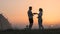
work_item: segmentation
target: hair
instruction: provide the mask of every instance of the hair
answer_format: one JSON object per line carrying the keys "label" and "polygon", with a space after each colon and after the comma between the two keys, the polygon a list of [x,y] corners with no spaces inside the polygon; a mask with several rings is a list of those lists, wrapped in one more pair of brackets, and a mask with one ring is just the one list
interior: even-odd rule
{"label": "hair", "polygon": [[32,10],[32,6],[29,6],[29,9]]}
{"label": "hair", "polygon": [[43,9],[41,8],[39,8],[39,11],[43,11]]}

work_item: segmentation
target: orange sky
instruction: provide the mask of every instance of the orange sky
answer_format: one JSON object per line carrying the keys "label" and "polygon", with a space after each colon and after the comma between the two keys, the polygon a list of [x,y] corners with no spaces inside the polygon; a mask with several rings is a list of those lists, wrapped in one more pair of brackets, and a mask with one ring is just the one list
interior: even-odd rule
{"label": "orange sky", "polygon": [[[46,26],[44,25],[48,26],[46,25],[50,26],[52,24],[53,25],[60,24],[60,1],[59,3],[60,0],[0,0],[0,10],[1,12],[0,13],[4,13],[2,14],[8,19],[11,24],[17,26],[23,26],[24,27],[28,24],[29,20],[28,22],[28,17],[27,13],[29,5],[30,7],[31,5],[33,9],[32,10],[33,13],[36,12],[38,13],[38,10],[40,7],[43,8],[43,25]],[[36,16],[37,18],[37,14],[35,17],[34,15],[34,23],[33,27],[38,27],[38,24]]]}

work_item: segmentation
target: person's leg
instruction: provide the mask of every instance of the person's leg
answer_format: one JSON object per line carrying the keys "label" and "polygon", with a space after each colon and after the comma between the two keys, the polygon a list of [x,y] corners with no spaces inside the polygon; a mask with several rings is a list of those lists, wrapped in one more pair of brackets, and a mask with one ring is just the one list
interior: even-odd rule
{"label": "person's leg", "polygon": [[39,22],[39,29],[41,29],[41,24]]}
{"label": "person's leg", "polygon": [[41,29],[41,20],[39,18],[38,21],[39,29]]}
{"label": "person's leg", "polygon": [[29,19],[30,23],[29,25],[29,29],[31,29],[33,25],[33,19]]}
{"label": "person's leg", "polygon": [[43,25],[42,24],[42,18],[41,20],[41,28],[44,29]]}
{"label": "person's leg", "polygon": [[42,20],[43,19],[38,19],[38,21],[39,29],[43,29]]}
{"label": "person's leg", "polygon": [[41,30],[45,29],[44,28],[41,22],[37,23],[39,24],[39,29]]}

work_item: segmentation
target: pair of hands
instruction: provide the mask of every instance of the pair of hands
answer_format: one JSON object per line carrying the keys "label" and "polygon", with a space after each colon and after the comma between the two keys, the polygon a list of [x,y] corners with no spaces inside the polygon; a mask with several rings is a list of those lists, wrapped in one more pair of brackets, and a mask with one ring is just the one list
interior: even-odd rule
{"label": "pair of hands", "polygon": [[33,13],[33,16],[37,14],[38,16],[38,13]]}
{"label": "pair of hands", "polygon": [[39,13],[33,13],[34,15]]}
{"label": "pair of hands", "polygon": [[[37,14],[38,16],[38,13],[33,13],[33,16]],[[38,17],[37,16],[37,18],[38,18]]]}

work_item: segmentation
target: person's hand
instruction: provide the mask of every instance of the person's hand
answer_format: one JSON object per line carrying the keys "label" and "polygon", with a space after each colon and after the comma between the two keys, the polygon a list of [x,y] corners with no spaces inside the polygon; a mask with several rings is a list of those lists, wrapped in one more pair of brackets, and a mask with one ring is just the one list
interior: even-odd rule
{"label": "person's hand", "polygon": [[32,14],[36,14],[38,13],[34,13]]}

